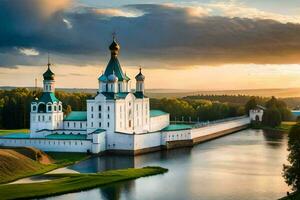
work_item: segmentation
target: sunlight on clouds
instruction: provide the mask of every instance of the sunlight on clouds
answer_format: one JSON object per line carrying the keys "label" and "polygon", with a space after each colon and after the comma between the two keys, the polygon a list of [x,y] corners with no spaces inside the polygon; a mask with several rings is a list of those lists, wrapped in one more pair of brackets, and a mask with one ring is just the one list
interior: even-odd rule
{"label": "sunlight on clouds", "polygon": [[93,12],[96,14],[102,15],[110,17],[137,17],[142,15],[142,13],[137,11],[122,9],[113,8],[109,9],[103,9],[93,8],[92,11]]}
{"label": "sunlight on clouds", "polygon": [[37,49],[31,48],[18,48],[18,49],[20,53],[25,55],[28,56],[35,56],[39,55],[39,51],[35,50]]}

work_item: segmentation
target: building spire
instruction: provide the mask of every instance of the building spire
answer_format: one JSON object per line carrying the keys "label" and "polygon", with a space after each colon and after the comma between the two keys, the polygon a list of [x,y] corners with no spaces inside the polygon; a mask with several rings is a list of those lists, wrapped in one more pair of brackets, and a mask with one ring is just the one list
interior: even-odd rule
{"label": "building spire", "polygon": [[48,51],[48,63],[47,64],[49,70],[51,65],[50,60],[50,55]]}

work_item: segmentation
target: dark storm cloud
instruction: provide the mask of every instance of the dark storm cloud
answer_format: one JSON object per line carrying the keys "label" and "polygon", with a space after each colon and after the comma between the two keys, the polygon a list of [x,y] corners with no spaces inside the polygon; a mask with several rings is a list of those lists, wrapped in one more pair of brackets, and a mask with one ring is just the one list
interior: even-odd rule
{"label": "dark storm cloud", "polygon": [[[134,65],[142,64],[143,66],[173,68],[195,65],[216,65],[232,63],[254,63],[258,64],[289,63],[298,63],[300,59],[300,24],[285,24],[272,20],[222,17],[216,16],[209,16],[204,13],[196,15],[191,8],[161,5],[152,5],[148,4],[127,6],[123,8],[143,13],[133,17],[125,12],[116,9],[107,11],[100,9],[85,7],[81,7],[71,10],[67,10],[68,1],[49,10],[43,9],[38,0],[2,0],[0,4],[0,66],[9,67],[19,65],[40,65],[44,63],[45,53],[50,52],[55,55],[56,63],[80,65],[93,64],[104,64],[108,55],[107,47],[111,41],[111,35],[112,31],[117,31],[117,38],[121,45],[121,54],[123,63]],[[37,56],[28,56],[20,54],[17,48],[33,48],[41,53]],[[41,0],[49,2],[51,0]],[[32,8],[32,4],[37,5]]]}

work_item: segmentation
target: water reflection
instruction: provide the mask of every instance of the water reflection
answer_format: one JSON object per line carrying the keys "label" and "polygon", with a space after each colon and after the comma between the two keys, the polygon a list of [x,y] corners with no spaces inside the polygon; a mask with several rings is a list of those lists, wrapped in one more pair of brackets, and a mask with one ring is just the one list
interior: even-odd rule
{"label": "water reflection", "polygon": [[263,135],[265,139],[267,145],[268,145],[273,148],[279,148],[281,147],[283,143],[282,144],[283,139],[286,139],[287,135],[288,134],[279,131],[269,130],[263,130]]}
{"label": "water reflection", "polygon": [[137,156],[109,156],[95,157],[70,167],[81,172],[94,172],[106,170],[133,167],[152,166],[156,165],[168,168],[169,172],[165,174],[142,178],[135,180],[114,184],[101,188],[53,197],[48,199],[62,200],[71,199],[90,199],[117,200],[130,199],[134,200],[143,199],[176,199],[231,200],[250,199],[252,200],[277,199],[285,194],[288,189],[281,175],[282,169],[282,164],[286,162],[287,153],[286,148],[287,141],[286,136],[275,133],[252,130],[245,130],[237,133],[189,148],[158,152]]}

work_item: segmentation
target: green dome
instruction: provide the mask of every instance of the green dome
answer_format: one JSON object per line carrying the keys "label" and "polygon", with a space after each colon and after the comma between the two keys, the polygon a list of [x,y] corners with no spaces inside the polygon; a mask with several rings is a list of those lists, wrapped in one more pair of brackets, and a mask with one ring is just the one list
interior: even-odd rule
{"label": "green dome", "polygon": [[47,70],[43,75],[44,80],[54,80],[55,74],[51,71],[50,66],[50,64],[48,64],[48,69]]}

